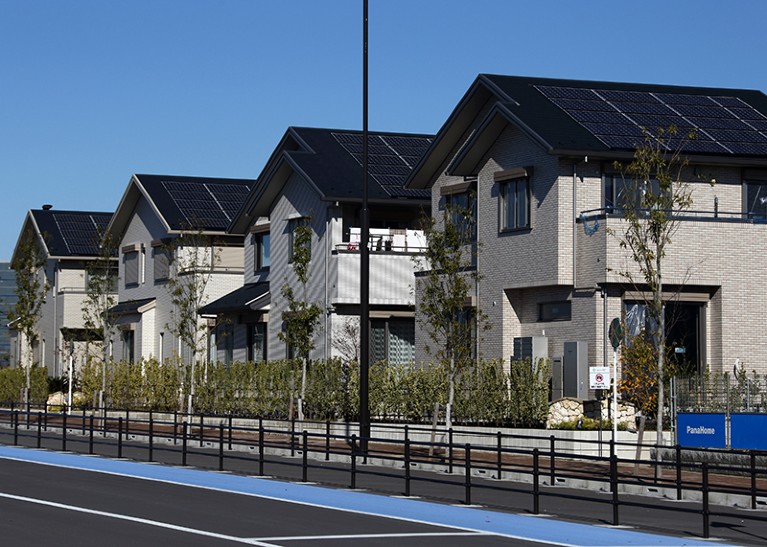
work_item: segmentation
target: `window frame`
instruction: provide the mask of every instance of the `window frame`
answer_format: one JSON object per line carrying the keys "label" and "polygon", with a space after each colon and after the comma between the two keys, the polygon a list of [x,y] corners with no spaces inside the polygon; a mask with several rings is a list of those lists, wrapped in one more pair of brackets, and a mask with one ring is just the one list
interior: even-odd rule
{"label": "window frame", "polygon": [[[298,216],[300,217],[289,218],[287,227],[288,237],[288,264],[292,264],[293,260],[295,243],[295,231],[298,226],[307,226],[311,228],[309,220],[309,217],[303,216]],[[311,257],[312,247],[311,237],[309,243],[309,254]]]}
{"label": "window frame", "polygon": [[[133,249],[129,251],[123,251],[122,262],[123,262],[124,280],[125,288],[130,288],[138,286],[140,283],[140,251],[137,249]],[[131,274],[129,278],[129,273]]]}
{"label": "window frame", "polygon": [[[554,301],[538,302],[538,322],[551,322],[572,321],[572,300],[562,300],[558,301]],[[547,308],[552,308],[556,310],[555,306],[566,306],[566,314],[564,313],[557,314],[555,311],[547,314],[543,311]]]}
{"label": "window frame", "polygon": [[[531,187],[529,175],[522,175],[504,179],[498,181],[499,187],[499,232],[503,233],[523,231],[531,229]],[[513,195],[514,199],[515,221],[513,227],[509,222],[509,205],[510,189],[514,189]],[[524,200],[524,223],[519,223],[520,195]]]}
{"label": "window frame", "polygon": [[[253,233],[254,263],[254,273],[258,273],[268,271],[270,270],[270,232]],[[292,235],[290,239],[292,249]]]}
{"label": "window frame", "polygon": [[[759,223],[767,222],[767,180],[754,179],[748,178],[743,180],[742,200],[743,204],[743,214],[745,218],[753,221]],[[763,208],[765,212],[754,212],[751,202],[750,189],[758,186],[759,191],[753,199],[765,200],[760,204]],[[758,197],[763,192],[764,197]]]}
{"label": "window frame", "polygon": [[[651,178],[640,188],[630,188],[629,184],[633,184],[633,179],[628,179],[618,172],[605,172],[602,177],[603,181],[602,187],[603,193],[603,209],[609,213],[620,214],[626,209],[629,208],[636,210],[641,210],[642,197],[647,190],[649,184],[650,191],[659,191],[659,184],[657,178]],[[632,202],[629,207],[625,205],[618,205],[619,198],[629,189],[636,193],[632,197]],[[619,186],[623,188],[623,192],[616,193]]]}
{"label": "window frame", "polygon": [[[268,346],[267,341],[267,323],[263,322],[259,322],[257,323],[249,323],[247,326],[247,348],[246,353],[247,361],[256,363],[266,361],[267,359]],[[262,354],[257,360],[256,358],[254,348],[255,341],[257,337],[257,331],[263,331],[258,334],[261,338],[262,342]]]}
{"label": "window frame", "polygon": [[[153,277],[155,285],[167,282],[170,277],[170,268],[172,261],[170,249],[163,245],[155,245],[152,249],[153,271]],[[163,258],[165,262],[163,265]]]}

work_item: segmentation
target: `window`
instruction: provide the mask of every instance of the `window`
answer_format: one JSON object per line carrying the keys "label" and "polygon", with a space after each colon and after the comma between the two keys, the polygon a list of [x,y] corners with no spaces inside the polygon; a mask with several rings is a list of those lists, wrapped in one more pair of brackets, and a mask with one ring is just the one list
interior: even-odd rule
{"label": "window", "polygon": [[500,231],[508,231],[529,228],[530,224],[530,213],[529,180],[528,176],[512,179],[500,183],[501,210],[500,215]]}
{"label": "window", "polygon": [[415,358],[415,322],[413,318],[390,318],[388,319],[377,319],[371,320],[370,337],[370,356],[372,362],[386,361],[390,365],[410,364]]}
{"label": "window", "polygon": [[248,325],[247,356],[247,361],[256,362],[266,361],[267,356],[266,345],[266,323],[256,323]]}
{"label": "window", "polygon": [[210,363],[222,362],[227,366],[231,365],[233,359],[234,339],[233,326],[228,322],[218,324],[209,330],[208,339],[208,358]]}
{"label": "window", "polygon": [[138,250],[133,250],[129,252],[124,252],[123,256],[124,274],[125,285],[126,287],[139,285],[139,265],[140,259]]}
{"label": "window", "polygon": [[640,183],[629,177],[625,177],[620,174],[607,174],[604,178],[604,198],[605,208],[611,211],[614,209],[622,210],[628,208],[634,209],[641,208],[644,194],[649,191],[656,195],[660,193],[660,189],[658,181],[654,179]]}
{"label": "window", "polygon": [[127,330],[122,332],[122,340],[123,348],[122,357],[124,361],[131,363],[135,362],[135,331],[131,330]]}
{"label": "window", "polygon": [[558,302],[547,302],[538,304],[538,309],[539,315],[538,319],[540,322],[559,321],[571,321],[571,301],[560,301]]}
{"label": "window", "polygon": [[[296,231],[299,226],[309,226],[309,219],[306,217],[301,217],[297,218],[291,219],[288,222],[288,263],[292,262],[295,249],[296,249]],[[311,239],[308,240],[308,247],[309,255],[311,255]]]}
{"label": "window", "polygon": [[254,271],[257,272],[267,270],[270,268],[270,233],[253,234],[254,256]]}
{"label": "window", "polygon": [[745,187],[745,212],[748,218],[754,220],[763,222],[767,221],[767,182],[746,182]]}
{"label": "window", "polygon": [[[477,204],[473,190],[464,192],[445,195],[445,202],[446,209],[449,213],[452,224],[459,227],[463,230],[471,229],[471,243],[476,242],[477,234],[476,226],[477,208]],[[466,216],[468,211],[470,216]]]}
{"label": "window", "polygon": [[168,280],[170,272],[170,250],[164,246],[154,246],[152,252],[153,258],[154,280],[155,283],[160,283]]}

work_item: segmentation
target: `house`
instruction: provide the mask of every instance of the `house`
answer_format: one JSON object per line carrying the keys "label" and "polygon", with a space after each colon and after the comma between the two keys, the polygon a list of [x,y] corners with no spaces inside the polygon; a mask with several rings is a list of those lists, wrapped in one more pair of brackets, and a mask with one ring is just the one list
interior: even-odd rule
{"label": "house", "polygon": [[6,367],[10,365],[11,347],[11,330],[7,319],[8,311],[10,311],[16,302],[16,296],[15,292],[16,286],[15,272],[11,268],[10,262],[0,262],[0,367]]}
{"label": "house", "polygon": [[93,342],[99,337],[85,329],[83,308],[88,286],[88,265],[101,257],[100,242],[113,213],[57,210],[46,204],[42,209],[30,210],[25,219],[11,261],[12,268],[22,260],[26,241],[32,241],[38,247],[43,265],[39,272],[44,298],[36,328],[36,334],[30,345],[21,331],[11,330],[11,365],[24,366],[30,361],[27,353],[31,347],[33,362],[45,366],[49,376],[59,377],[66,373],[70,353],[76,370],[84,363],[90,351],[98,354],[101,350],[101,344]]}
{"label": "house", "polygon": [[[225,230],[254,185],[254,180],[180,176],[135,174],[131,178],[108,228],[108,233],[118,244],[119,277],[118,282],[118,304],[111,310],[120,332],[114,346],[114,357],[134,362],[140,359],[153,357],[162,361],[177,355],[188,362],[203,355],[207,344],[207,324],[196,316],[196,308],[243,286],[243,249],[241,237],[234,237]],[[170,294],[176,290],[181,296],[175,299]]]}
{"label": "house", "polygon": [[[480,355],[489,358],[536,355],[576,360],[581,385],[583,366],[612,363],[612,350],[607,330],[612,319],[641,316],[646,286],[630,284],[618,271],[637,269],[615,235],[625,232],[626,185],[613,163],[630,161],[634,150],[644,142],[644,131],[673,126],[696,133],[694,140],[675,142],[689,161],[682,180],[690,187],[693,204],[683,215],[664,262],[667,337],[673,348],[673,359],[691,371],[731,371],[736,362],[761,372],[767,372],[767,347],[758,337],[762,324],[761,312],[767,305],[765,262],[758,250],[767,237],[767,97],[760,91],[550,79],[481,74],[466,92],[410,175],[407,186],[415,190],[431,190],[431,205],[436,218],[448,200],[463,193],[476,199],[478,253],[476,267],[481,276],[472,301],[486,313],[493,329],[477,342]],[[417,334],[418,359],[424,358],[425,333]]]}
{"label": "house", "polygon": [[[303,294],[291,266],[294,230],[302,224],[311,227],[311,256],[305,301],[318,304],[323,311],[311,358],[343,357],[352,359],[358,350],[360,301],[360,213],[362,193],[362,135],[360,131],[290,127],[274,150],[240,212],[229,227],[229,234],[239,236],[245,247],[245,286],[241,289],[202,309],[200,313],[216,315],[219,325],[234,332],[222,341],[218,359],[283,359],[292,353],[278,337],[288,305],[281,288],[288,283],[300,298]],[[414,355],[414,255],[420,254],[424,241],[419,221],[429,202],[429,191],[403,188],[407,176],[431,143],[432,136],[394,133],[369,133],[370,286],[371,358],[396,363],[412,362]]]}

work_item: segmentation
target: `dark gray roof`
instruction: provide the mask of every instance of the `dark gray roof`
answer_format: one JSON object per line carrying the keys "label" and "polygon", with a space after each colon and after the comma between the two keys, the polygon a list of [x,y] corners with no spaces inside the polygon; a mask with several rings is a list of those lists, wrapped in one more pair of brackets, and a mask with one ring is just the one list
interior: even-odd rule
{"label": "dark gray roof", "polygon": [[247,284],[216,300],[207,304],[198,310],[198,314],[203,315],[216,315],[226,313],[234,313],[246,311],[254,311],[252,304],[257,304],[258,308],[262,308],[270,303],[268,282],[261,282]]}
{"label": "dark gray roof", "polygon": [[224,231],[236,215],[249,193],[255,186],[256,180],[162,175],[135,174],[135,176],[172,230],[187,230]]}
{"label": "dark gray roof", "polygon": [[47,210],[31,210],[30,212],[51,256],[66,257],[94,257],[100,255],[99,244],[113,213],[101,212],[69,211],[49,209]]}
{"label": "dark gray roof", "polygon": [[120,316],[134,314],[138,313],[139,308],[154,301],[156,298],[149,298],[145,299],[140,299],[121,302],[109,309],[109,313],[115,316]]}

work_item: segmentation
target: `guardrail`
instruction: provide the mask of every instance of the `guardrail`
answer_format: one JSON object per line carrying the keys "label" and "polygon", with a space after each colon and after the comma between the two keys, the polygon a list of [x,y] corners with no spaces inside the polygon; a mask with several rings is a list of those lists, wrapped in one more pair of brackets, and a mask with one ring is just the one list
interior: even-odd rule
{"label": "guardrail", "polygon": [[[618,457],[619,443],[609,440],[604,455],[563,451],[557,445],[571,441],[550,434],[542,447],[542,437],[450,429],[440,431],[406,425],[376,424],[380,431],[361,443],[353,424],[267,420],[263,418],[245,419],[230,415],[214,416],[120,410],[99,411],[83,408],[74,413],[50,412],[47,404],[39,409],[0,409],[0,442],[123,458],[129,450],[131,458],[142,461],[189,465],[192,459],[195,466],[260,475],[286,475],[307,482],[317,473],[326,483],[329,471],[342,478],[328,482],[355,489],[361,476],[382,477],[401,488],[405,496],[411,496],[415,485],[429,483],[443,486],[445,495],[470,506],[479,493],[513,493],[528,496],[529,511],[539,515],[541,498],[552,497],[610,505],[612,525],[619,525],[621,507],[659,507],[625,496],[629,493],[665,492],[668,497],[701,502],[697,508],[674,505],[663,509],[701,516],[701,536],[709,537],[711,516],[736,517],[733,513],[711,503],[711,495],[742,496],[756,510],[759,497],[767,493],[767,453],[756,451],[687,450],[679,446],[655,448],[655,459]],[[737,518],[767,522],[767,517],[754,512],[737,514]],[[610,498],[588,495],[588,489],[609,492]],[[480,442],[461,442],[469,434]],[[550,486],[568,486],[573,488],[559,489]]]}

